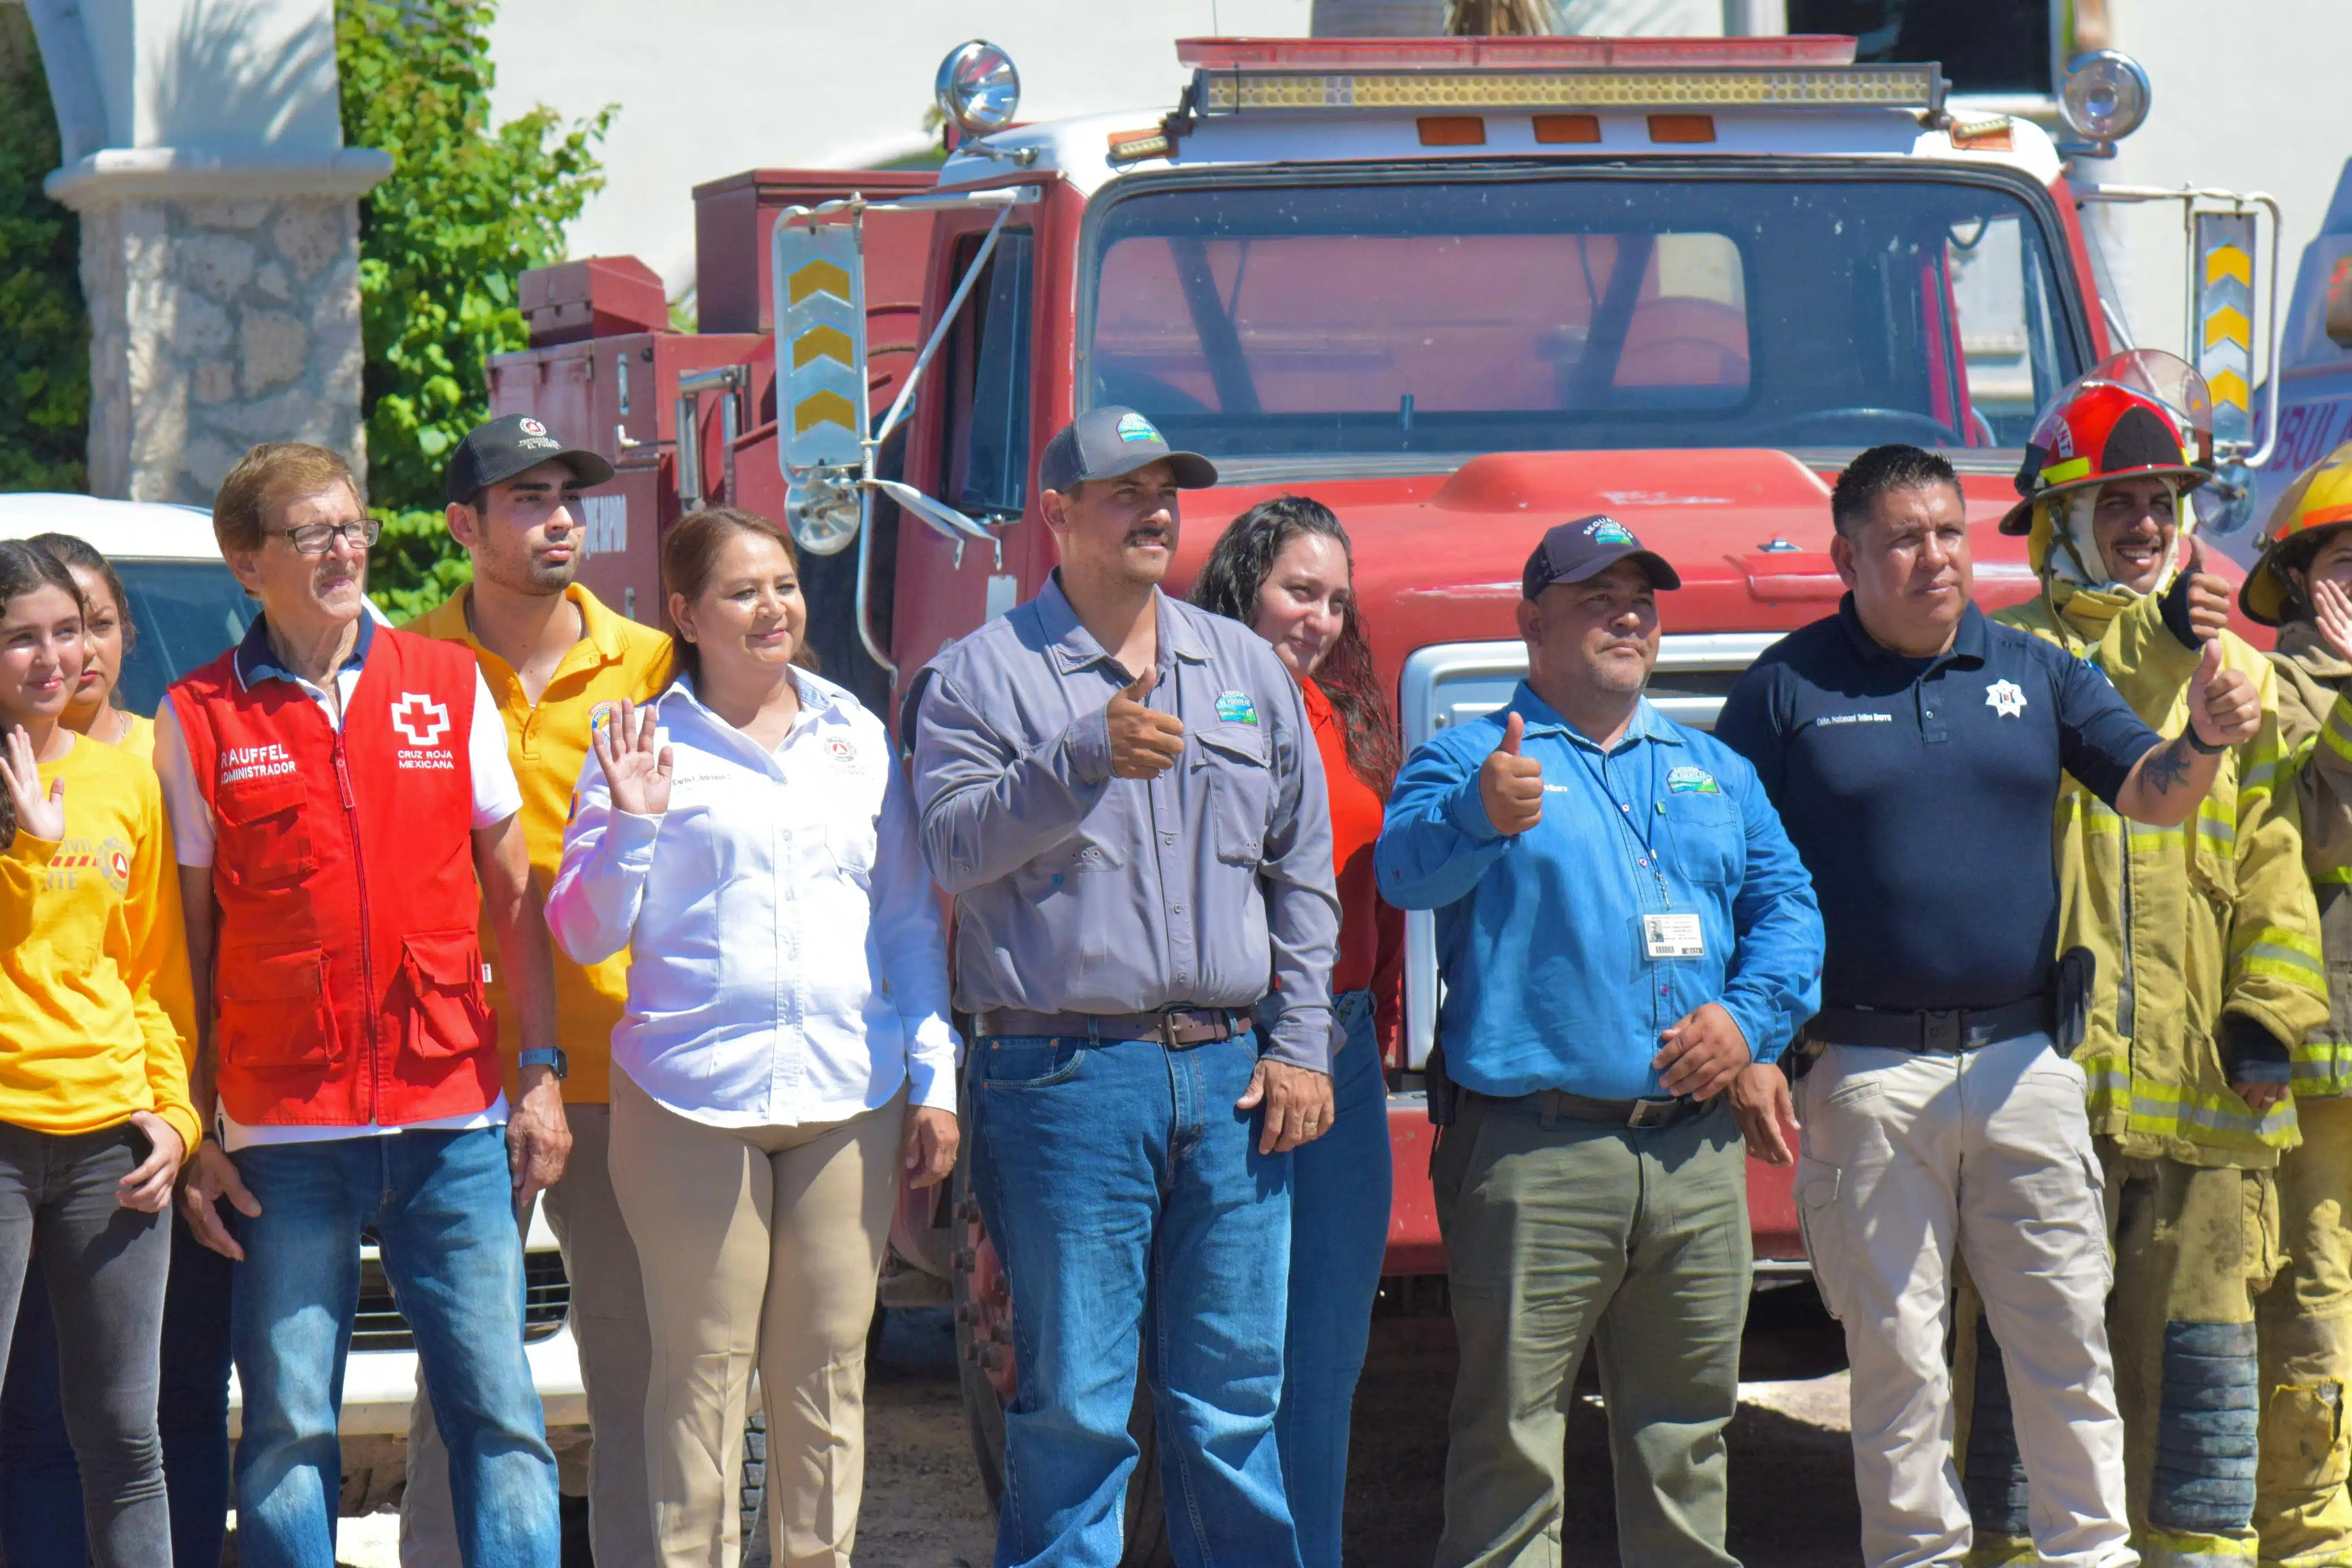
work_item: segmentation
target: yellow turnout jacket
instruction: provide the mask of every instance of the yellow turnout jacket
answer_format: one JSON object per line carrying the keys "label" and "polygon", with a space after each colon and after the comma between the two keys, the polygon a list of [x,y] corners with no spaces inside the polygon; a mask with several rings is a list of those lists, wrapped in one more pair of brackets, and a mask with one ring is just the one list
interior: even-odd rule
{"label": "yellow turnout jacket", "polygon": [[2278,675],[2278,717],[2293,787],[2281,791],[2281,806],[2297,818],[2305,869],[2316,896],[2332,1006],[2330,1017],[2303,1035],[2294,1051],[2294,1087],[2299,1096],[2332,1096],[2352,1092],[2352,899],[2344,896],[2352,882],[2352,667],[2330,648],[2305,620],[2283,625],[2272,660]]}
{"label": "yellow turnout jacket", "polygon": [[[2267,1169],[2301,1140],[2290,1098],[2258,1118],[2231,1086],[2219,1040],[2224,1014],[2243,1015],[2291,1047],[2328,1018],[2317,915],[2292,812],[2273,805],[2283,761],[2276,680],[2264,655],[2225,631],[2224,660],[2256,681],[2264,712],[2257,735],[2222,757],[2214,787],[2189,824],[2165,830],[2127,821],[2070,777],[2063,781],[2053,833],[2062,903],[2060,951],[2082,945],[2097,956],[2086,1036],[2074,1055],[2086,1075],[2092,1130],[2116,1142],[2126,1158],[2164,1157],[2192,1166]],[[2098,665],[2140,717],[2161,733],[2176,734],[2187,720],[2188,685],[2199,662],[2162,622],[2161,601],[2046,581],[2044,594],[1996,618],[2049,639]]]}

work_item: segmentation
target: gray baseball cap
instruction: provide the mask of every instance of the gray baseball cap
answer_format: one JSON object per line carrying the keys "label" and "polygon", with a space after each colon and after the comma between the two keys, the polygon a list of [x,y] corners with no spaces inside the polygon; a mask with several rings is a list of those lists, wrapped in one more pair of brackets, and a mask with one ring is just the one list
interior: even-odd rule
{"label": "gray baseball cap", "polygon": [[1179,488],[1207,488],[1218,484],[1218,472],[1208,459],[1192,452],[1171,450],[1151,420],[1132,409],[1115,405],[1093,408],[1057,433],[1047,444],[1039,462],[1038,479],[1040,489],[1065,492],[1073,485],[1127,475],[1158,461],[1170,462]]}

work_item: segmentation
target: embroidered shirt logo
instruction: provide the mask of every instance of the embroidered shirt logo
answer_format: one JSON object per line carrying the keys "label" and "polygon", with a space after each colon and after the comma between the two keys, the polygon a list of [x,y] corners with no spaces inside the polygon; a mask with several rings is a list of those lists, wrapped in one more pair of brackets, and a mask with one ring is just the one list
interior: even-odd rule
{"label": "embroidered shirt logo", "polygon": [[1117,434],[1124,442],[1160,442],[1162,438],[1153,424],[1140,413],[1129,413],[1121,417],[1116,426]]}
{"label": "embroidered shirt logo", "polygon": [[1235,690],[1223,693],[1215,701],[1215,712],[1222,722],[1256,726],[1259,721],[1257,712],[1250,696],[1243,692]]}
{"label": "embroidered shirt logo", "polygon": [[592,738],[604,733],[610,728],[617,716],[618,705],[612,702],[600,702],[593,706],[590,713],[589,723]]}
{"label": "embroidered shirt logo", "polygon": [[391,722],[415,747],[432,747],[450,728],[446,706],[431,700],[426,694],[410,692],[402,694],[400,700],[391,708]]}
{"label": "embroidered shirt logo", "polygon": [[1860,712],[1822,716],[1813,721],[1816,727],[1833,727],[1874,723],[1892,723],[1893,715],[1882,712]]}
{"label": "embroidered shirt logo", "polygon": [[856,758],[856,748],[851,741],[845,738],[835,737],[827,741],[826,749],[834,760],[844,765],[854,763]]}
{"label": "embroidered shirt logo", "polygon": [[1678,766],[1670,769],[1666,779],[1666,788],[1670,793],[1720,794],[1718,782],[1710,772],[1694,766]]}
{"label": "embroidered shirt logo", "polygon": [[2027,705],[2025,694],[2016,684],[2004,678],[1990,684],[1987,688],[1986,704],[2002,716],[2014,717],[2021,716]]}

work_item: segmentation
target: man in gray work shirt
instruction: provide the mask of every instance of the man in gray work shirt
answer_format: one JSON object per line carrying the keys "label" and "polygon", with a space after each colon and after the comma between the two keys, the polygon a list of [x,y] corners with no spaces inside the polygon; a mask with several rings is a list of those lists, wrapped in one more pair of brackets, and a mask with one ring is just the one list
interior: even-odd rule
{"label": "man in gray work shirt", "polygon": [[[1114,1566],[1120,1559],[1123,1496],[1139,1451],[1128,1427],[1140,1338],[1146,1328],[1170,1531],[1179,1563],[1299,1563],[1272,1429],[1282,1381],[1291,1150],[1330,1126],[1328,977],[1339,929],[1325,782],[1299,691],[1269,646],[1248,629],[1159,591],[1179,538],[1178,490],[1215,484],[1209,461],[1169,447],[1143,415],[1115,406],[1087,413],[1049,442],[1040,463],[1041,507],[1062,562],[1038,596],[944,652],[929,665],[914,737],[915,789],[929,871],[957,902],[956,1005],[976,1014],[969,1092],[975,1191],[1011,1283],[1018,1396],[1005,1413],[1005,1474],[996,1563]],[[1283,1004],[1270,1040],[1254,1035],[1250,1010],[1273,985]]]}

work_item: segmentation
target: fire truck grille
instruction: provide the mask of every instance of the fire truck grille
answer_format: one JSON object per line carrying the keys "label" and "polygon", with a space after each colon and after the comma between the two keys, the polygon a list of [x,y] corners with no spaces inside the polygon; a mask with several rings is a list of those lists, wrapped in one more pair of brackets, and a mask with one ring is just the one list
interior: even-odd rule
{"label": "fire truck grille", "polygon": [[[409,1325],[397,1308],[389,1281],[378,1259],[372,1255],[362,1259],[352,1351],[357,1353],[415,1350],[415,1337]],[[552,1337],[562,1329],[569,1308],[570,1288],[559,1251],[550,1249],[525,1252],[524,1336],[526,1343],[537,1343]]]}

